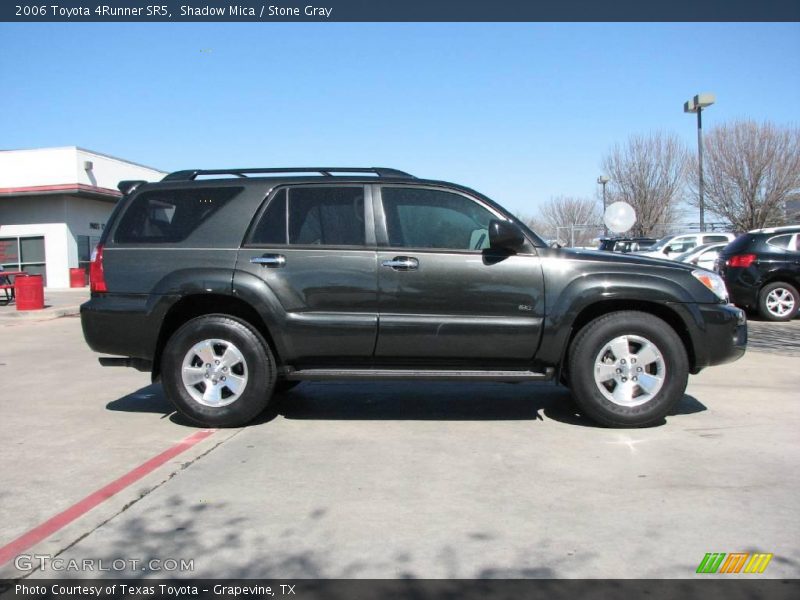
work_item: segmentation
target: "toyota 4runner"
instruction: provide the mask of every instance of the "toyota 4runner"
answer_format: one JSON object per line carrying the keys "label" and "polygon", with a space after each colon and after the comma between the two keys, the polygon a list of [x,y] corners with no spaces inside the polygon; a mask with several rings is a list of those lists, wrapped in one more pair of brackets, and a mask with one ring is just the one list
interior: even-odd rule
{"label": "toyota 4runner", "polygon": [[91,299],[80,308],[85,339],[104,365],[123,365],[149,371],[181,413],[207,426],[238,426],[249,422],[267,406],[275,391],[309,380],[425,379],[515,382],[553,380],[568,386],[581,412],[606,426],[635,427],[657,424],[683,396],[689,373],[740,358],[745,350],[747,333],[744,312],[728,304],[725,286],[718,275],[692,266],[637,256],[551,248],[516,218],[483,195],[457,184],[420,179],[391,168],[180,170],[155,183],[124,181],[119,186],[122,195],[94,252],[90,268]]}

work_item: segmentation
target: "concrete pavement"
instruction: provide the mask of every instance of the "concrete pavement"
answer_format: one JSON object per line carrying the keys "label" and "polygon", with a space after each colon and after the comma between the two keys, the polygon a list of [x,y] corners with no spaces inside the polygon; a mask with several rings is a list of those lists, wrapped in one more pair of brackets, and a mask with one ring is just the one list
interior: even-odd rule
{"label": "concrete pavement", "polygon": [[[800,456],[797,357],[758,351],[731,365],[709,369],[693,378],[679,409],[659,428],[621,431],[598,428],[574,414],[565,389],[547,384],[304,383],[281,399],[275,411],[246,429],[219,431],[28,551],[82,559],[181,559],[193,561],[193,569],[168,574],[180,577],[691,577],[706,552],[768,551],[775,555],[764,577],[800,577],[800,525],[796,469]],[[0,325],[5,347],[0,370],[7,377],[27,373],[33,378],[23,393],[2,395],[0,427],[6,456],[0,507],[0,546],[195,431],[173,414],[159,386],[148,386],[148,376],[128,369],[101,369],[81,340],[77,318],[51,321]],[[139,577],[165,574],[128,569],[104,575]],[[86,576],[79,572],[37,571],[35,577]],[[26,575],[7,563],[0,575]]]}

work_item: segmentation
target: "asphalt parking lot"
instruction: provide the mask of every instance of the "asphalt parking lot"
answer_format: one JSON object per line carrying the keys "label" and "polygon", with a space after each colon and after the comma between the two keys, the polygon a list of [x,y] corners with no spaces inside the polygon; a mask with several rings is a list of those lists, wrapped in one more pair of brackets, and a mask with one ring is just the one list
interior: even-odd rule
{"label": "asphalt parking lot", "polygon": [[[741,361],[692,376],[686,396],[664,425],[642,431],[597,428],[574,413],[565,389],[547,384],[305,383],[279,399],[274,410],[250,427],[236,430],[202,431],[178,418],[148,375],[127,369],[103,369],[83,342],[77,317],[0,321],[0,371],[6,383],[0,404],[3,468],[0,502],[0,554],[13,555],[0,569],[2,577],[165,576],[164,572],[140,567],[150,559],[192,561],[191,569],[166,572],[171,577],[395,578],[554,577],[691,578],[706,552],[767,552],[775,555],[762,577],[800,577],[799,375],[800,319],[788,324],[752,322],[750,351]],[[18,555],[98,561],[93,566],[124,560],[122,570],[87,572],[28,568]]]}

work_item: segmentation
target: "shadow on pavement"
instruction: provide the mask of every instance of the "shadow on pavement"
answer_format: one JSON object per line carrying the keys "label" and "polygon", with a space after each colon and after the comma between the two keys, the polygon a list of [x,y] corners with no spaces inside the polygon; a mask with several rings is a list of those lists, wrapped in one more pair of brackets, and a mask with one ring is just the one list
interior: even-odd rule
{"label": "shadow on pavement", "polygon": [[[253,421],[254,425],[267,423],[280,415],[287,419],[331,420],[452,421],[543,421],[544,417],[569,425],[596,428],[601,426],[581,415],[566,388],[549,384],[532,384],[396,382],[360,383],[304,383],[287,392],[275,395],[270,406]],[[159,414],[178,425],[201,427],[179,414],[165,396],[161,385],[153,384],[108,403],[105,408],[114,411]],[[685,395],[669,416],[694,414],[708,409],[693,396]]]}
{"label": "shadow on pavement", "polygon": [[509,384],[422,382],[309,383],[302,384],[277,399],[275,410],[286,419],[359,420],[433,420],[456,421],[527,420],[544,420],[540,412],[554,403],[568,400],[569,394],[566,389],[548,384]]}
{"label": "shadow on pavement", "polygon": [[[348,383],[338,382],[314,383],[306,382],[287,392],[275,395],[270,407],[254,420],[253,424],[267,423],[280,415],[287,419],[308,420],[434,420],[449,421],[544,420],[545,415],[548,419],[571,425],[595,428],[601,427],[581,414],[566,388],[549,384],[522,384],[419,382],[396,382]],[[113,411],[159,414],[182,426],[198,426],[180,415],[166,398],[160,384],[152,384],[107,404],[106,409]],[[692,396],[685,395],[669,416],[702,412],[708,408]]]}

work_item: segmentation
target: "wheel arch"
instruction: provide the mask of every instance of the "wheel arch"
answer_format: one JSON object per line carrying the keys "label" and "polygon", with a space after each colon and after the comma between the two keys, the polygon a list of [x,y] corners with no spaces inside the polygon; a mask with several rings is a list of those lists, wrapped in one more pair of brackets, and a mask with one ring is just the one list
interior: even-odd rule
{"label": "wheel arch", "polygon": [[635,311],[653,315],[666,322],[677,333],[686,351],[691,373],[696,371],[697,359],[692,338],[686,324],[680,315],[666,304],[642,300],[635,300],[613,299],[593,303],[583,308],[572,322],[569,335],[563,349],[558,378],[560,382],[565,383],[568,368],[569,350],[578,332],[586,325],[595,319],[614,312],[627,311]]}
{"label": "wheel arch", "polygon": [[237,318],[252,326],[264,339],[270,347],[278,366],[282,364],[278,350],[273,337],[263,318],[254,307],[242,299],[232,296],[221,294],[195,294],[183,297],[169,308],[163,320],[157,340],[154,354],[152,370],[152,380],[156,381],[160,378],[161,358],[163,350],[171,336],[184,324],[197,317],[214,314],[225,315]]}

